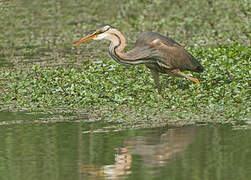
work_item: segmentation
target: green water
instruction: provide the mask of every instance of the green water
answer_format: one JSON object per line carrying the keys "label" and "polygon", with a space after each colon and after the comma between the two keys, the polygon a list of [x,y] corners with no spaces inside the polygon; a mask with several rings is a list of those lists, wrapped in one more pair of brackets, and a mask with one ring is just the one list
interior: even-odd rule
{"label": "green water", "polygon": [[49,116],[27,114],[23,113],[7,113],[1,112],[0,115],[0,179],[3,180],[46,180],[91,179],[175,179],[179,180],[202,179],[223,180],[221,179],[236,180],[241,179],[246,180],[251,178],[251,131],[242,129],[236,130],[229,126],[192,126],[180,128],[166,127],[150,129],[126,130],[116,131],[113,124],[105,123],[101,121],[95,122],[90,122],[84,119],[79,120],[69,119],[60,120]]}

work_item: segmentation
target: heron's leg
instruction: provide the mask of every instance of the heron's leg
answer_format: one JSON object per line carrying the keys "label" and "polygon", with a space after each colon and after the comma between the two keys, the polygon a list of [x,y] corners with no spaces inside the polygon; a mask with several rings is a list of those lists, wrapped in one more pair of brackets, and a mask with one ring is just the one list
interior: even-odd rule
{"label": "heron's leg", "polygon": [[192,81],[198,84],[200,84],[200,81],[196,78],[191,77],[189,76],[177,69],[172,70],[170,72],[174,75],[181,77],[183,77]]}
{"label": "heron's leg", "polygon": [[152,76],[153,76],[155,85],[158,90],[159,93],[161,93],[161,89],[159,81],[159,72],[153,69],[150,69]]}

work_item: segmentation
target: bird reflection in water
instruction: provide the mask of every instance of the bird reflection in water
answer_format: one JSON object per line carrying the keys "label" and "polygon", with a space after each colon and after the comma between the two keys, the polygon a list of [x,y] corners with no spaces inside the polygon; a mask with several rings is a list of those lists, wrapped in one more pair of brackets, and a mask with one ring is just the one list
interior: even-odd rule
{"label": "bird reflection in water", "polygon": [[167,130],[163,133],[155,136],[139,136],[135,138],[132,140],[125,141],[124,143],[130,150],[131,148],[131,154],[135,155],[139,155],[141,156],[143,161],[144,161],[145,166],[150,167],[158,167],[166,165],[168,161],[172,159],[176,156],[184,152],[188,145],[192,143],[192,142],[195,138],[198,129],[194,127],[182,127],[184,128],[171,129]]}
{"label": "bird reflection in water", "polygon": [[127,175],[131,174],[131,169],[132,158],[132,154],[129,152],[127,147],[117,148],[117,152],[115,155],[115,163],[110,165],[105,165],[100,167],[92,165],[86,165],[81,162],[80,164],[79,162],[79,172],[82,174],[86,175],[91,179],[102,178],[102,177],[106,179],[122,179],[126,177]]}
{"label": "bird reflection in water", "polygon": [[143,135],[145,136],[136,136],[123,142],[123,147],[117,148],[114,157],[114,164],[106,165],[99,167],[92,165],[85,165],[82,161],[79,165],[79,172],[83,175],[87,175],[91,179],[101,178],[102,179],[123,179],[132,173],[132,168],[133,156],[141,157],[141,161],[142,160],[145,167],[159,167],[168,165],[168,162],[185,151],[189,144],[191,144],[195,138],[198,132],[198,128],[194,127],[183,127],[185,128],[167,129],[167,128],[160,132],[159,133],[159,129],[153,130],[149,130],[149,133]]}

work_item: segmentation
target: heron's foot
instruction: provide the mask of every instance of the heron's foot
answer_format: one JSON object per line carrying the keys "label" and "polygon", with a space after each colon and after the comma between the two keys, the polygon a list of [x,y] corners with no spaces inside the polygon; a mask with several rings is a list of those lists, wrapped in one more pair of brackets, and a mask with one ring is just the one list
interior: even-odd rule
{"label": "heron's foot", "polygon": [[200,81],[196,78],[189,77],[189,81],[190,80],[198,84],[200,84]]}
{"label": "heron's foot", "polygon": [[162,94],[159,93],[157,96],[157,98],[162,100],[163,98]]}
{"label": "heron's foot", "polygon": [[162,88],[159,86],[161,85],[157,86],[158,92],[157,98],[159,99],[163,99],[162,92]]}

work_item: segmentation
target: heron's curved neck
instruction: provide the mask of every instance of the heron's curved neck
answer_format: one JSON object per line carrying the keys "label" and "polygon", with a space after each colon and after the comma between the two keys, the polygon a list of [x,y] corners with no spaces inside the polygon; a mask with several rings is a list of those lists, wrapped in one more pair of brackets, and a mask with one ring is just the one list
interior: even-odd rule
{"label": "heron's curved neck", "polygon": [[125,53],[123,53],[123,51],[126,45],[126,40],[125,38],[120,31],[119,31],[115,29],[107,36],[107,39],[111,41],[110,47],[109,48],[109,52],[112,58],[116,60],[118,63],[126,65],[133,65],[142,64],[146,62],[143,59],[145,58],[145,54],[140,55],[130,56]]}
{"label": "heron's curved neck", "polygon": [[119,31],[114,29],[112,34],[109,39],[111,42],[109,49],[110,50],[114,50],[115,48],[116,52],[122,52],[124,49],[126,45],[126,40],[122,33]]}

